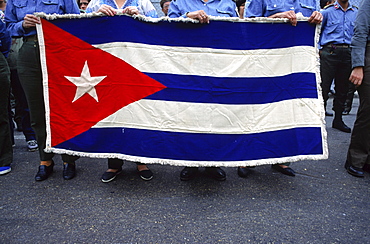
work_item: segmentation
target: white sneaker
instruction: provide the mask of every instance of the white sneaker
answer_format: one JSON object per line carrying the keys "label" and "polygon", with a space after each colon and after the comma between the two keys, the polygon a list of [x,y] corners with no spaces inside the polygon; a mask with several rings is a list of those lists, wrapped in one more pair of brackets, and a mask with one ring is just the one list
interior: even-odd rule
{"label": "white sneaker", "polygon": [[29,140],[31,141],[27,141],[28,151],[33,152],[37,150],[38,150],[38,145],[36,140]]}
{"label": "white sneaker", "polygon": [[5,167],[0,167],[0,175],[3,175],[9,173],[11,171],[11,167],[9,166],[3,166]]}

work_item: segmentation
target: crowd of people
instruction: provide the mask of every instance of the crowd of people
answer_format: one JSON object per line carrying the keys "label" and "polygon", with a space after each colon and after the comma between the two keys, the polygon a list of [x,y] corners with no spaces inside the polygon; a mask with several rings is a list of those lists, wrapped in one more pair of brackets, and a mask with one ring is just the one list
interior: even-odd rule
{"label": "crowd of people", "polygon": [[[257,17],[280,18],[287,18],[292,26],[298,25],[297,16],[301,14],[308,18],[308,22],[315,24],[322,23],[320,41],[320,66],[322,95],[326,106],[329,95],[331,84],[335,83],[335,95],[333,105],[334,117],[332,127],[341,131],[352,134],[345,167],[349,174],[359,177],[364,177],[364,171],[369,171],[370,159],[369,155],[370,147],[370,52],[367,48],[370,44],[369,30],[370,26],[370,0],[363,0],[360,7],[353,6],[348,0],[321,1],[321,8],[316,0],[297,1],[273,0],[171,0],[161,0],[160,5],[164,15],[173,18],[181,17],[198,20],[200,24],[208,24],[211,16],[251,18]],[[54,165],[54,153],[45,153],[46,135],[45,108],[44,103],[39,46],[36,34],[36,25],[40,24],[40,20],[33,12],[43,12],[47,14],[74,14],[99,12],[112,17],[120,10],[127,15],[141,15],[157,18],[158,14],[150,0],[53,0],[53,2],[8,0],[5,10],[5,16],[0,23],[0,46],[2,54],[0,58],[0,83],[2,87],[0,99],[0,176],[10,172],[12,159],[12,130],[9,110],[10,92],[12,86],[13,94],[21,90],[23,94],[15,96],[17,101],[27,100],[26,104],[22,106],[21,111],[29,111],[30,121],[26,125],[27,113],[20,112],[25,119],[22,124],[24,132],[31,125],[33,134],[24,134],[28,144],[39,151],[40,164],[34,180],[43,181],[52,174]],[[357,89],[360,99],[360,104],[353,130],[343,122],[342,115],[349,113],[348,107],[352,104],[353,93]],[[122,171],[123,159],[108,159],[108,168],[101,178],[102,182],[110,182]],[[74,178],[76,174],[76,162],[79,157],[63,154],[63,178],[67,180]],[[215,179],[221,181],[226,180],[226,173],[219,167],[207,167],[206,172]],[[136,163],[138,173],[143,180],[153,179],[153,174],[146,164]],[[194,178],[199,170],[195,167],[185,167],[180,174],[180,179],[184,181]],[[286,175],[296,176],[289,163],[271,165],[273,169]],[[7,59],[13,39],[13,49],[17,54],[14,70],[16,77],[12,78],[12,71],[9,67]],[[237,172],[240,177],[248,177],[253,167],[238,167]],[[13,78],[19,87],[13,86]],[[328,110],[325,116],[333,116]],[[0,0],[0,6],[6,0]],[[18,48],[15,43],[21,43]]]}

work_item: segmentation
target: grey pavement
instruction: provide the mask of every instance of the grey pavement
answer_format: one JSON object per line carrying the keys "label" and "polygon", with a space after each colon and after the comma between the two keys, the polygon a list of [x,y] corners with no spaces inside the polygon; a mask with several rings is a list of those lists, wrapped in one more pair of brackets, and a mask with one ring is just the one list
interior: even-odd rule
{"label": "grey pavement", "polygon": [[[349,142],[350,135],[331,128],[332,118],[328,117],[327,122],[329,153],[329,160],[296,162],[290,166],[298,172],[295,178],[272,171],[269,165],[254,168],[254,173],[248,179],[238,178],[235,168],[224,168],[227,174],[227,181],[217,182],[200,173],[199,177],[189,182],[183,182],[179,180],[180,167],[154,165],[150,166],[155,175],[154,179],[147,182],[140,179],[136,172],[135,164],[129,163],[124,164],[124,173],[118,176],[116,180],[109,183],[101,183],[100,178],[107,167],[107,160],[99,159],[81,158],[77,163],[78,173],[77,177],[68,181],[62,179],[62,162],[60,156],[56,157],[55,173],[47,180],[42,182],[35,182],[34,177],[38,167],[38,152],[27,152],[25,142],[21,133],[16,132],[16,142],[12,172],[0,178],[0,243],[8,244],[15,243],[370,243],[370,178],[367,173],[363,179],[350,176],[343,167]],[[345,122],[352,128],[359,101],[356,97],[351,115],[344,116]]]}

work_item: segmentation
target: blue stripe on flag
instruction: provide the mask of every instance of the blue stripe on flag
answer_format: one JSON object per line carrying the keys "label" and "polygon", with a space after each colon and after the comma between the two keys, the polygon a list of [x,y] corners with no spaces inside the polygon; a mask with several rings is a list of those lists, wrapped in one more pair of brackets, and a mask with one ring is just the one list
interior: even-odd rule
{"label": "blue stripe on flag", "polygon": [[315,74],[311,73],[297,73],[279,77],[238,78],[212,77],[167,74],[145,73],[149,76],[167,86],[167,88],[146,98],[147,99],[173,101],[210,103],[231,104],[262,104],[298,98],[318,98]]}
{"label": "blue stripe on flag", "polygon": [[[53,20],[53,23],[66,31],[87,42],[93,45],[115,42],[129,42],[156,45],[198,47],[208,48],[238,50],[251,50],[263,48],[265,49],[284,48],[295,46],[314,46],[314,40],[315,26],[305,22],[300,22],[299,27],[301,31],[297,32],[297,28],[288,23],[284,24],[278,23],[255,23],[220,21],[213,21],[209,24],[205,24],[174,22],[162,21],[155,23],[142,21],[126,16],[116,16],[112,17],[104,17],[82,18],[75,21],[71,25],[71,20],[67,19],[59,19]],[[214,33],[212,41],[205,41]],[[125,20],[119,20],[119,18],[125,18]],[[225,35],[220,33],[224,31]]]}
{"label": "blue stripe on flag", "polygon": [[210,134],[188,133],[169,132],[126,128],[93,128],[86,132],[70,140],[56,146],[57,148],[70,149],[90,153],[121,153],[141,157],[145,157],[180,160],[201,161],[242,161],[286,157],[298,155],[314,155],[323,153],[323,148],[321,134],[321,128],[310,127],[306,128],[296,128],[262,133],[254,134]]}

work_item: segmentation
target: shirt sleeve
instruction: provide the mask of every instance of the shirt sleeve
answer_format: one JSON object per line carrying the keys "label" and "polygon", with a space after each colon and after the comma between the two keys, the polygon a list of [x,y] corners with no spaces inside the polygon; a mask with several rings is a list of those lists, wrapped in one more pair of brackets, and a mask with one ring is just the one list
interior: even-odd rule
{"label": "shirt sleeve", "polygon": [[321,46],[323,45],[322,40],[323,36],[323,32],[327,23],[327,10],[322,10],[324,11],[321,11],[322,16],[323,14],[323,19],[321,25],[321,33],[319,41],[319,45]]}
{"label": "shirt sleeve", "polygon": [[60,14],[80,14],[80,10],[76,0],[68,0],[63,2],[65,2],[65,8],[63,13],[57,13]]}
{"label": "shirt sleeve", "polygon": [[5,20],[6,24],[11,36],[18,37],[24,36],[25,32],[25,31],[22,25],[23,23],[23,18],[22,20],[18,20],[16,13],[16,10],[13,3],[13,0],[8,0],[7,3],[5,14]]}
{"label": "shirt sleeve", "polygon": [[8,54],[10,49],[11,43],[11,39],[8,31],[4,22],[0,20],[0,50],[6,58]]}
{"label": "shirt sleeve", "polygon": [[100,1],[96,0],[91,0],[87,7],[85,12],[88,13],[97,12],[102,4],[101,5]]}
{"label": "shirt sleeve", "polygon": [[158,16],[157,12],[155,8],[152,3],[148,0],[142,0],[140,5],[139,8],[140,13],[148,17],[157,18]]}
{"label": "shirt sleeve", "polygon": [[362,1],[356,18],[354,30],[354,35],[353,35],[351,44],[352,50],[351,54],[352,62],[352,68],[363,66],[365,65],[365,56],[366,46],[369,39],[370,23],[370,1]]}
{"label": "shirt sleeve", "polygon": [[183,15],[178,5],[178,2],[176,0],[172,0],[170,4],[170,6],[168,12],[168,17],[173,18],[181,17]]}
{"label": "shirt sleeve", "polygon": [[255,17],[264,17],[264,5],[262,0],[254,0],[249,3],[248,7],[245,8],[244,12],[244,16],[248,18]]}
{"label": "shirt sleeve", "polygon": [[43,12],[47,14],[79,14],[80,12],[76,0],[58,0],[57,3],[59,4],[40,4],[38,0],[36,11],[35,8],[35,2],[31,1],[16,1],[17,7],[14,0],[8,0],[5,13],[5,21],[8,29],[12,37],[19,37],[31,35],[36,35],[36,28],[28,28],[25,30],[22,25],[23,25],[23,18],[28,14],[32,14],[35,12]]}

